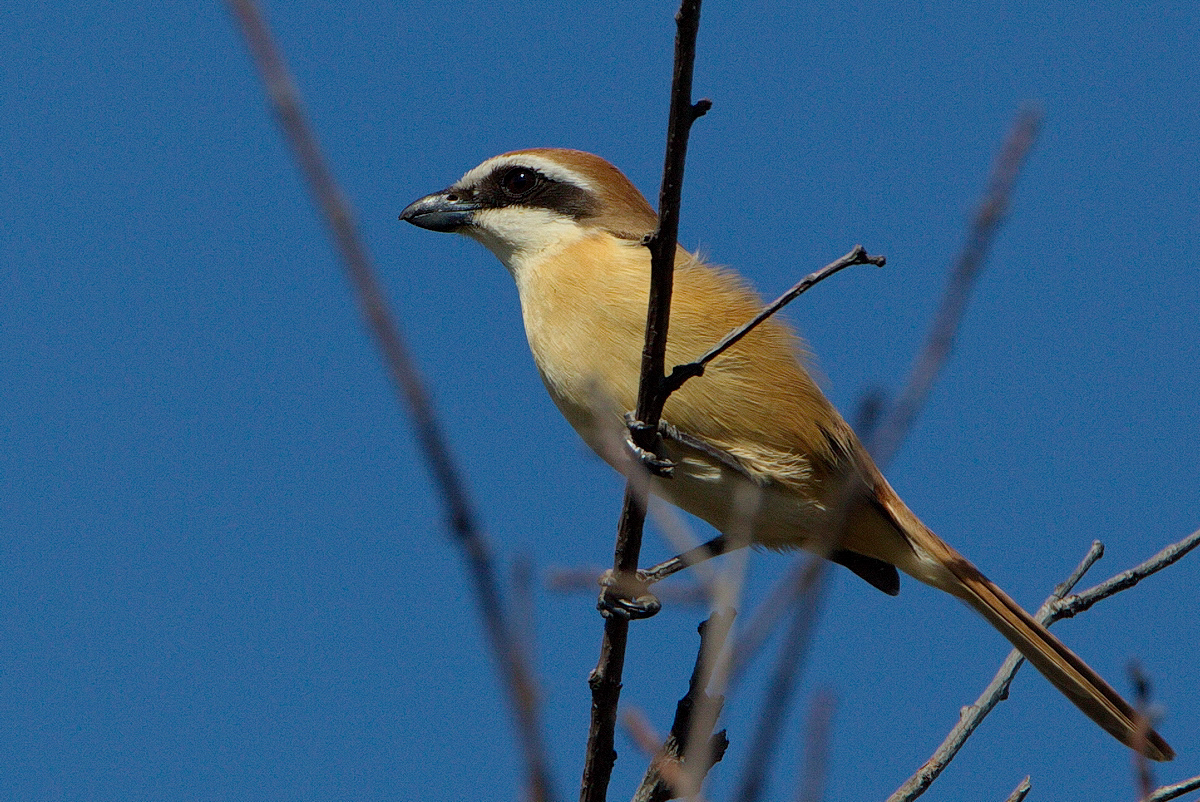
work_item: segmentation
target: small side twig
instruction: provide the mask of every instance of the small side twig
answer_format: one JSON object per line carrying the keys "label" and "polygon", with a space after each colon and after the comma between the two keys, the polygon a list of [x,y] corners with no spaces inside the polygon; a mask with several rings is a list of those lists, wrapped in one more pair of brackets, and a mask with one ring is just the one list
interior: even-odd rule
{"label": "small side twig", "polygon": [[886,262],[886,256],[870,256],[861,245],[856,245],[851,251],[833,262],[805,277],[777,299],[769,304],[752,319],[732,331],[704,355],[694,361],[674,367],[663,383],[663,399],[679,389],[690,378],[701,376],[708,364],[762,323],[813,286],[840,271],[854,265],[871,264],[881,268]]}
{"label": "small side twig", "polygon": [[[668,737],[651,764],[633,798],[633,802],[662,802],[679,797],[686,791],[695,792],[709,769],[723,758],[728,742],[724,730],[708,736],[707,749],[699,750],[703,755],[703,765],[696,767],[685,767],[683,761],[696,752],[690,743],[698,728],[694,726],[693,715],[707,707],[715,710],[708,716],[715,720],[724,699],[709,697],[706,692],[710,679],[713,661],[705,657],[721,651],[732,624],[734,615],[732,611],[717,611],[698,627],[701,644],[686,695],[678,702],[674,720]],[[692,780],[686,777],[688,773],[698,775]],[[685,784],[693,787],[685,789],[680,786]]]}
{"label": "small side twig", "polygon": [[255,0],[229,0],[230,7],[252,54],[276,116],[318,206],[325,217],[368,328],[378,344],[396,389],[411,412],[419,444],[443,500],[449,525],[462,552],[474,585],[476,601],[514,713],[528,777],[529,798],[536,801],[554,799],[548,760],[535,710],[536,686],[525,653],[508,620],[489,547],[477,524],[466,491],[443,434],[427,391],[390,310],[369,253],[359,233],[348,201],[340,190],[304,112],[299,92]]}
{"label": "small side twig", "polygon": [[1005,802],[1023,802],[1031,789],[1030,777],[1027,775],[1018,785],[1006,800]]}
{"label": "small side twig", "polygon": [[1172,565],[1200,544],[1200,529],[1183,539],[1166,547],[1146,561],[1095,586],[1078,594],[1064,597],[1054,608],[1052,622],[1073,616],[1085,611],[1098,602],[1134,586],[1144,579]]}

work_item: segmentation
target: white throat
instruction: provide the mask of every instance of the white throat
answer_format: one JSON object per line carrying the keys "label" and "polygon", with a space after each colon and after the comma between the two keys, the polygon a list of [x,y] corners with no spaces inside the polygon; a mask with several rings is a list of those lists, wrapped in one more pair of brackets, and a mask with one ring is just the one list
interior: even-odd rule
{"label": "white throat", "polygon": [[503,208],[482,210],[475,213],[473,224],[461,232],[482,243],[500,260],[520,284],[523,268],[533,260],[557,252],[585,237],[589,232],[576,221],[561,214],[547,209],[513,206]]}

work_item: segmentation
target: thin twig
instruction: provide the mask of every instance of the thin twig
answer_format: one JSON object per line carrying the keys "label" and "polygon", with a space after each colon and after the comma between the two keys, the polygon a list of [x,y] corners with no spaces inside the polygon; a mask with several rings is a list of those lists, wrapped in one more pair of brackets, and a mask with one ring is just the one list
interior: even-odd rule
{"label": "thin twig", "polygon": [[1179,541],[1166,547],[1146,561],[1110,579],[1076,595],[1067,596],[1055,607],[1052,620],[1056,621],[1073,616],[1088,609],[1097,602],[1134,586],[1147,577],[1171,565],[1200,545],[1200,529]]}
{"label": "thin twig", "polygon": [[1036,138],[1042,116],[1036,108],[1027,105],[1019,111],[993,167],[986,193],[974,216],[965,242],[958,254],[926,345],[917,361],[903,391],[868,445],[876,462],[882,465],[890,462],[924,406],[934,382],[947,363],[973,287],[985,263],[993,240],[1007,212],[1015,182]]}
{"label": "thin twig", "polygon": [[[657,426],[665,400],[660,397],[664,365],[683,174],[688,137],[692,123],[712,105],[706,102],[692,104],[692,79],[701,0],[684,0],[676,17],[677,30],[664,173],[659,206],[659,226],[648,242],[652,257],[650,298],[648,306],[645,346],[642,357],[636,418],[647,427],[631,432],[637,445],[648,451],[653,450]],[[607,615],[598,663],[588,678],[593,701],[581,788],[581,802],[604,802],[616,757],[614,735],[628,633],[629,620],[616,615]],[[613,570],[617,582],[637,571],[646,511],[631,487],[627,484],[614,552]]]}
{"label": "thin twig", "polygon": [[449,525],[465,557],[474,584],[477,603],[517,721],[517,728],[528,775],[529,799],[553,800],[547,756],[535,712],[535,685],[521,644],[513,635],[505,611],[489,548],[479,529],[464,486],[437,421],[430,399],[387,303],[371,259],[356,226],[348,201],[340,190],[325,159],[303,109],[299,92],[255,0],[229,0],[230,6],[251,51],[276,116],[331,232],[368,327],[380,348],[395,386],[410,409],[420,446],[443,500]]}
{"label": "thin twig", "polygon": [[[1131,587],[1143,579],[1171,565],[1200,544],[1200,529],[1181,540],[1165,548],[1148,560],[1078,595],[1067,596],[1071,588],[1103,553],[1103,546],[1097,541],[1071,577],[1059,585],[1033,617],[1047,627],[1060,620],[1086,610],[1099,601]],[[1011,681],[1024,661],[1019,652],[1013,649],[991,682],[975,703],[963,710],[959,721],[928,761],[889,798],[887,802],[910,802],[920,796],[937,777],[992,709],[1005,698]]]}
{"label": "thin twig", "polygon": [[[698,773],[701,780],[713,764],[721,760],[728,745],[724,730],[707,737],[706,747],[701,754],[702,765],[693,768],[685,763],[694,753],[690,743],[698,731],[693,718],[706,707],[719,709],[723,702],[722,697],[710,697],[707,692],[714,662],[706,656],[721,652],[733,622],[733,611],[717,611],[698,627],[701,643],[686,695],[678,702],[670,734],[648,769],[633,798],[634,802],[662,802],[679,797],[686,790],[697,791],[700,783],[686,776],[689,768]],[[715,720],[716,715],[711,713],[705,717]]]}
{"label": "thin twig", "polygon": [[837,699],[828,687],[819,691],[810,708],[805,740],[805,753],[803,777],[795,802],[822,802],[829,771],[829,762],[833,715]]}
{"label": "thin twig", "polygon": [[871,264],[881,268],[886,262],[886,256],[870,256],[861,245],[856,245],[851,251],[833,262],[807,276],[757,314],[754,318],[730,332],[716,345],[705,354],[692,362],[675,366],[663,383],[664,398],[679,389],[688,379],[703,375],[705,368],[711,361],[738,342],[751,331],[811,287],[847,267],[864,264]]}
{"label": "thin twig", "polygon": [[1030,777],[1027,775],[1018,785],[1006,800],[1005,802],[1023,802],[1031,789]]}
{"label": "thin twig", "polygon": [[1200,790],[1200,775],[1169,786],[1163,786],[1158,789],[1148,798],[1147,802],[1169,802],[1193,791]]}

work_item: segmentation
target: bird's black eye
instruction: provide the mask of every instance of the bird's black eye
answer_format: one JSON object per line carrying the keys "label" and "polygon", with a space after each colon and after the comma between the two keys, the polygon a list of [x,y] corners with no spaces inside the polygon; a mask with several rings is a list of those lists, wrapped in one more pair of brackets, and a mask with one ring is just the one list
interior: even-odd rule
{"label": "bird's black eye", "polygon": [[512,167],[501,177],[500,184],[505,193],[514,198],[522,197],[530,193],[540,182],[541,176],[535,171],[526,167]]}

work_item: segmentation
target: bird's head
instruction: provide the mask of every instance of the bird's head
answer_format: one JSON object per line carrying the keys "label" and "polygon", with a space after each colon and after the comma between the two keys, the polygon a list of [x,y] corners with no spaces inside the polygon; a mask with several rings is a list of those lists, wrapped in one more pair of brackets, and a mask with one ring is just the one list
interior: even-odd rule
{"label": "bird's head", "polygon": [[399,218],[428,230],[462,233],[480,241],[513,271],[523,258],[602,230],[620,239],[640,241],[657,227],[657,215],[635,186],[614,166],[598,156],[575,150],[546,148],[516,151],[493,157],[466,173],[460,180],[448,188],[417,200],[403,210]]}

